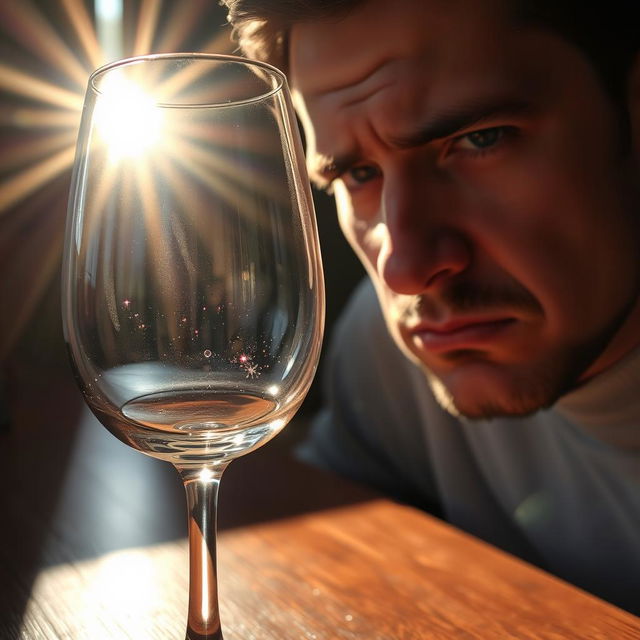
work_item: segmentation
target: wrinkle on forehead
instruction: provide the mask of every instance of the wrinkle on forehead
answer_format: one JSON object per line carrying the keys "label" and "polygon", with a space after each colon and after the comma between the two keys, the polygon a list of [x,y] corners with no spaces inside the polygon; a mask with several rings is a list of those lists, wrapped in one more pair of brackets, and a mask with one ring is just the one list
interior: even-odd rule
{"label": "wrinkle on forehead", "polygon": [[399,0],[391,4],[386,0],[367,0],[351,13],[338,19],[326,19],[296,24],[292,29],[290,41],[290,76],[295,102],[307,135],[308,151],[321,155],[314,166],[329,166],[333,158],[355,158],[364,140],[379,142],[410,133],[407,129],[416,121],[419,125],[431,112],[440,113],[480,94],[485,95],[491,86],[503,84],[509,62],[505,58],[505,14],[497,11],[497,0]]}
{"label": "wrinkle on forehead", "polygon": [[341,88],[349,84],[359,84],[392,58],[412,58],[419,52],[421,56],[443,48],[444,41],[454,48],[470,36],[465,30],[474,30],[474,24],[500,21],[499,15],[504,17],[503,0],[392,0],[366,0],[356,5],[354,10],[342,16],[297,23],[293,27],[290,34],[290,74],[293,86],[298,87],[307,95]]}
{"label": "wrinkle on forehead", "polygon": [[398,61],[397,59],[394,60],[386,60],[381,62],[369,72],[365,74],[362,78],[351,83],[346,83],[343,87],[335,88],[330,92],[342,107],[349,107],[363,101],[392,84],[392,79],[391,74]]}
{"label": "wrinkle on forehead", "polygon": [[292,85],[298,88],[307,95],[342,89],[352,84],[358,85],[364,82],[391,59],[403,56],[408,40],[424,42],[416,23],[427,25],[431,21],[421,2],[410,2],[410,12],[401,6],[410,0],[399,0],[397,9],[386,0],[369,0],[357,6],[354,12],[338,19],[315,20],[294,25],[290,35],[290,56]]}

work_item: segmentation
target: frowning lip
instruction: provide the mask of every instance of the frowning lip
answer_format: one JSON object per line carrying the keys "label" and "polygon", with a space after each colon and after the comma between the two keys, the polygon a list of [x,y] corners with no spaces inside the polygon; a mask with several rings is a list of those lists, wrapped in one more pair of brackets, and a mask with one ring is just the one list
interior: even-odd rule
{"label": "frowning lip", "polygon": [[487,347],[493,342],[501,339],[517,320],[513,317],[496,317],[492,318],[465,318],[453,319],[440,323],[423,322],[409,329],[410,334],[414,345],[423,350],[435,353],[457,350]]}

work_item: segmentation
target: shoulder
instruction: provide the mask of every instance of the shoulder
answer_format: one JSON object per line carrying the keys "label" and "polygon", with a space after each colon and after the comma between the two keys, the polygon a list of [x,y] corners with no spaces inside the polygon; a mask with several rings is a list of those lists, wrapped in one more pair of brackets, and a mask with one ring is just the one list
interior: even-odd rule
{"label": "shoulder", "polygon": [[427,422],[442,414],[423,372],[402,353],[389,333],[374,288],[367,279],[357,288],[334,329],[324,373],[325,400],[331,411],[331,421],[344,423],[354,433],[359,432],[359,437],[382,449],[400,451],[400,441],[406,438],[409,448],[413,447],[417,438],[421,438]]}
{"label": "shoulder", "polygon": [[331,359],[339,361],[345,367],[361,374],[371,372],[372,366],[379,373],[384,373],[392,367],[409,370],[413,367],[395,345],[388,331],[374,288],[369,279],[364,279],[354,292],[335,327],[329,349]]}
{"label": "shoulder", "polygon": [[428,468],[429,464],[424,439],[424,419],[419,398],[424,394],[431,395],[426,379],[396,346],[388,332],[372,285],[366,280],[355,291],[334,329],[323,371],[324,385],[324,406],[315,419],[309,436],[298,452],[301,458],[316,465],[330,469],[402,500],[423,506],[432,506],[435,500],[435,491]]}

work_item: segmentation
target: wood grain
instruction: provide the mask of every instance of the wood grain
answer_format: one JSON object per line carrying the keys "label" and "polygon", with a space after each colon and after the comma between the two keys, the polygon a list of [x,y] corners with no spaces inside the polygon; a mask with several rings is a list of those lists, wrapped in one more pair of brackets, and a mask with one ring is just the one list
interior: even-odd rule
{"label": "wood grain", "polygon": [[[466,638],[488,640],[494,638],[628,640],[640,637],[640,620],[412,509],[383,499],[229,531],[221,533],[219,550],[221,614],[227,640],[336,640],[340,639],[397,640]],[[96,559],[50,567],[37,576],[23,620],[20,638],[181,638],[186,610],[186,542],[178,541],[151,547],[118,551]]]}
{"label": "wood grain", "polygon": [[[368,491],[294,462],[289,454],[300,433],[298,422],[260,450],[230,465],[221,484],[219,556],[221,615],[226,640],[298,640],[533,639],[628,640],[640,638],[640,620],[416,510],[380,498]],[[10,388],[12,427],[0,435],[0,640],[183,639],[187,606],[186,510],[181,484],[170,466],[143,456],[117,441],[84,408],[72,381],[46,374],[40,381],[30,376],[23,389]]]}

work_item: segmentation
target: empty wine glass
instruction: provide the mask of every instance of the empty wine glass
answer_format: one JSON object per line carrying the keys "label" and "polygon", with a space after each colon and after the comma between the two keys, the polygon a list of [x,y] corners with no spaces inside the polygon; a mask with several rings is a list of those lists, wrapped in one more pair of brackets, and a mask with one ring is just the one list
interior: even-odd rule
{"label": "empty wine glass", "polygon": [[217,600],[215,532],[217,490],[222,472],[231,460],[262,445],[282,429],[302,403],[318,364],[324,316],[323,279],[315,219],[298,132],[284,75],[272,66],[231,56],[196,54],[164,54],[119,61],[96,70],[89,79],[79,134],[70,199],[63,270],[63,326],[76,376],[88,405],[110,432],[135,449],[174,464],[185,483],[189,516],[190,582],[187,639],[222,639]]}

